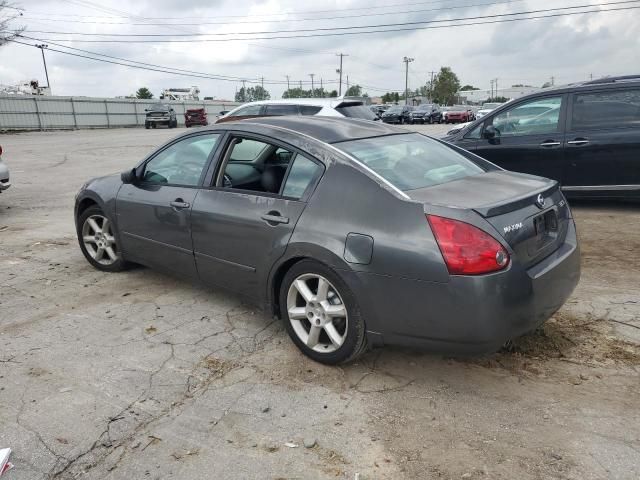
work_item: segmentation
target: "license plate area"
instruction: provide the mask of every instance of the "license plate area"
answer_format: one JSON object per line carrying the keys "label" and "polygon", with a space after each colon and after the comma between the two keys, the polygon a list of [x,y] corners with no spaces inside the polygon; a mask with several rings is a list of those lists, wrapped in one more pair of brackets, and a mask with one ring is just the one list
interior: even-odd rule
{"label": "license plate area", "polygon": [[548,243],[552,242],[557,238],[558,232],[558,221],[556,209],[551,209],[533,218],[536,238],[535,247],[538,250],[545,247]]}

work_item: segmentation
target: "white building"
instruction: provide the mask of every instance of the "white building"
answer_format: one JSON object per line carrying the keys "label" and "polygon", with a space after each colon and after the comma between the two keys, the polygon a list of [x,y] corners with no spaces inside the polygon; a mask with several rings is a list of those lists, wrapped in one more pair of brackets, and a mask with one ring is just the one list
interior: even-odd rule
{"label": "white building", "polygon": [[[493,91],[493,97],[505,97],[508,99],[516,99],[529,94],[537,92],[542,89],[538,87],[525,86],[521,87],[500,88],[497,92]],[[460,102],[479,104],[486,101],[488,98],[492,97],[492,93],[491,89],[480,89],[482,90],[462,91],[457,92],[457,94],[460,98]]]}

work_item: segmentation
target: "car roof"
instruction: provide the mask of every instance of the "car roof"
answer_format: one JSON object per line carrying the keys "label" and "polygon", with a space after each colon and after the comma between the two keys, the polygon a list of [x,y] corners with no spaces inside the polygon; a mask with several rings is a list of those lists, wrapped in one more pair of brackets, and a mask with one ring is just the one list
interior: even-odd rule
{"label": "car roof", "polygon": [[361,98],[337,97],[332,97],[330,98],[293,98],[289,99],[267,100],[248,102],[241,105],[237,108],[249,105],[263,105],[286,104],[293,104],[333,107],[337,106],[343,103],[356,104],[364,104]]}
{"label": "car roof", "polygon": [[407,130],[380,122],[360,119],[337,117],[305,116],[273,116],[242,120],[238,124],[257,124],[279,128],[284,128],[294,132],[312,137],[324,143],[337,143],[350,140],[382,136],[415,133]]}

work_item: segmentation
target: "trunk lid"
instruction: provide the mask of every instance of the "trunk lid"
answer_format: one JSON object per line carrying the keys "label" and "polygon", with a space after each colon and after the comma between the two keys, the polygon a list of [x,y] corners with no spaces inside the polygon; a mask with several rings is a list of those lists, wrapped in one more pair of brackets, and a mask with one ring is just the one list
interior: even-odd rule
{"label": "trunk lid", "polygon": [[404,192],[414,200],[428,204],[453,208],[473,210],[488,221],[512,249],[520,262],[526,267],[533,265],[555,251],[564,241],[571,219],[570,211],[557,181],[534,176],[504,171],[494,171],[472,176],[435,186]]}

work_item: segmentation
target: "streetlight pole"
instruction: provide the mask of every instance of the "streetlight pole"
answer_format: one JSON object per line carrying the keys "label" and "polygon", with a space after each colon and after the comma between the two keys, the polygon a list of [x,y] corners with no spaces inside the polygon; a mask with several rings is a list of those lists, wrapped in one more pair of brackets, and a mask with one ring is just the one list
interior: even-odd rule
{"label": "streetlight pole", "polygon": [[44,51],[44,49],[48,48],[48,44],[36,44],[35,46],[41,50],[44,67],[46,79],[47,81],[47,88],[51,89],[50,88],[50,86],[46,62]]}
{"label": "streetlight pole", "polygon": [[405,105],[408,105],[408,67],[409,63],[414,61],[414,58],[410,58],[405,56],[402,61],[405,63]]}
{"label": "streetlight pole", "polygon": [[311,96],[313,97],[315,96],[314,87],[314,78],[315,74],[313,73],[309,74],[309,75],[311,78]]}

